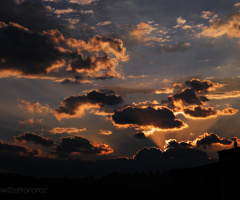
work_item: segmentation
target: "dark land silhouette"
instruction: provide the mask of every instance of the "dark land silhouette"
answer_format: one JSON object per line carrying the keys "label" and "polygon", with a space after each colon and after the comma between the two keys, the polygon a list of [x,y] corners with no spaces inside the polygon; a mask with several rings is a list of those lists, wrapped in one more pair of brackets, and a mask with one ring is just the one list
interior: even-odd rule
{"label": "dark land silhouette", "polygon": [[44,178],[35,177],[35,171],[33,171],[33,176],[26,176],[18,174],[4,173],[0,174],[0,199],[55,199],[61,197],[73,199],[91,197],[106,198],[111,197],[112,199],[132,197],[139,198],[145,195],[149,198],[152,197],[160,199],[166,198],[171,199],[229,199],[240,200],[240,147],[235,147],[231,149],[219,151],[219,161],[195,167],[174,169],[167,171],[157,171],[134,172],[130,173],[126,172],[112,172],[100,178],[93,177],[77,178],[69,178],[65,177],[57,178],[50,177]]}

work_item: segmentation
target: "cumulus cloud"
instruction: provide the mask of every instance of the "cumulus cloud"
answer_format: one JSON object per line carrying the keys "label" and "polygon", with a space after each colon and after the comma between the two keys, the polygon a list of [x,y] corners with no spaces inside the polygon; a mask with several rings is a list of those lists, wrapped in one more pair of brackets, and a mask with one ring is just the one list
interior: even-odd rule
{"label": "cumulus cloud", "polygon": [[2,143],[2,141],[0,141],[0,150],[1,152],[8,151],[15,153],[25,153],[27,152],[26,148],[25,148],[21,146],[13,145],[5,143]]}
{"label": "cumulus cloud", "polygon": [[133,157],[135,161],[136,160],[145,161],[149,160],[153,161],[154,160],[161,160],[164,156],[162,150],[159,148],[157,148],[153,147],[149,148],[146,147],[138,151],[136,155]]}
{"label": "cumulus cloud", "polygon": [[153,30],[155,30],[155,28],[153,28],[153,26],[147,23],[142,22],[133,27],[129,34],[131,37],[137,40],[144,42],[151,40],[152,40],[152,37],[150,35]]}
{"label": "cumulus cloud", "polygon": [[134,137],[140,139],[146,139],[147,138],[143,132],[138,132],[134,134]]}
{"label": "cumulus cloud", "polygon": [[62,137],[60,142],[56,149],[56,155],[63,157],[70,155],[79,155],[83,154],[94,155],[98,155],[109,154],[113,152],[113,148],[112,150],[108,145],[100,143],[95,142],[91,142],[87,139],[81,136],[75,136],[73,137]]}
{"label": "cumulus cloud", "polygon": [[66,31],[66,26],[62,25],[60,25],[62,21],[61,19],[56,17],[50,6],[46,6],[40,1],[36,2],[32,1],[28,1],[8,0],[1,0],[0,15],[0,21],[4,21],[6,23],[13,22],[29,28],[35,31],[42,32],[43,30],[58,29],[62,31]]}
{"label": "cumulus cloud", "polygon": [[[211,96],[210,92],[214,91],[218,88],[224,88],[226,84],[223,84],[215,83],[211,81],[207,80],[192,79],[190,80],[185,81],[185,85],[190,86],[190,88],[187,88],[183,89],[179,92],[178,92],[182,86],[182,84],[174,84],[174,88],[176,91],[176,93],[172,95],[168,96],[168,100],[162,100],[162,103],[169,106],[169,107],[173,108],[176,113],[174,114],[183,114],[185,117],[193,119],[206,119],[216,117],[220,115],[232,115],[236,114],[239,110],[232,108],[226,108],[222,110],[216,110],[215,111],[213,107],[205,107],[206,103],[206,102],[210,101],[209,96]],[[200,95],[201,93],[205,93],[205,95]]]}
{"label": "cumulus cloud", "polygon": [[136,88],[130,87],[114,86],[103,86],[99,88],[102,89],[107,89],[115,91],[118,94],[123,95],[140,94],[168,94],[173,92],[173,89],[169,88],[156,89],[148,88]]}
{"label": "cumulus cloud", "polygon": [[[62,86],[63,85],[72,85],[70,86],[75,85],[81,84],[80,83],[80,82],[78,78],[76,78],[72,80],[68,78],[61,81]],[[81,77],[80,80],[82,80]]]}
{"label": "cumulus cloud", "polygon": [[240,5],[240,3],[238,3],[234,4],[235,7],[239,7]]}
{"label": "cumulus cloud", "polygon": [[198,107],[191,108],[187,107],[183,109],[183,113],[184,112],[186,117],[200,119],[204,119],[208,118],[217,117],[218,113],[218,112],[214,110],[215,109],[211,107],[205,108],[202,106],[196,106]]}
{"label": "cumulus cloud", "polygon": [[20,142],[32,142],[36,144],[40,144],[40,145],[48,147],[54,144],[54,141],[50,138],[45,138],[41,136],[34,133],[30,133],[28,132],[23,134],[22,134],[18,136],[16,136],[14,137],[15,141]]}
{"label": "cumulus cloud", "polygon": [[180,16],[181,17],[179,17],[176,19],[177,25],[173,27],[176,28],[181,27],[185,24],[186,24],[187,21]]}
{"label": "cumulus cloud", "polygon": [[[167,102],[171,104],[172,106],[179,107],[177,106],[182,107],[184,105],[201,105],[205,102],[210,100],[207,97],[203,96],[199,96],[197,92],[193,89],[189,88],[185,88],[179,93],[173,94],[175,95],[170,95]],[[164,104],[167,101],[163,101]]]}
{"label": "cumulus cloud", "polygon": [[94,2],[97,2],[99,0],[71,0],[68,2],[73,3],[81,5],[86,5],[90,4]]}
{"label": "cumulus cloud", "polygon": [[2,76],[8,76],[12,74],[14,76],[27,76],[32,77],[45,76],[52,71],[64,66],[65,64],[65,59],[68,54],[65,49],[60,47],[60,43],[64,41],[63,35],[57,30],[45,31],[41,33],[36,33],[29,30],[17,24],[13,23],[5,24],[4,22],[0,22],[0,36],[1,40],[0,49],[1,54],[0,71],[2,72]]}
{"label": "cumulus cloud", "polygon": [[190,141],[184,142],[185,141],[177,142],[178,141],[174,139],[170,139],[165,141],[165,145],[164,148],[166,149],[171,148],[186,147],[191,147],[192,145]]}
{"label": "cumulus cloud", "polygon": [[216,100],[222,99],[237,98],[239,98],[240,96],[240,90],[235,90],[233,91],[222,91],[216,92],[209,94],[205,95],[208,97],[206,98],[213,99],[218,99]]}
{"label": "cumulus cloud", "polygon": [[90,92],[86,95],[71,96],[64,99],[59,106],[55,110],[55,114],[56,118],[60,120],[64,118],[78,117],[82,117],[84,115],[84,111],[87,109],[94,108],[99,108],[102,106],[106,105],[111,106],[119,104],[123,102],[122,98],[121,97],[114,94],[106,94],[101,92],[93,91],[91,92]]}
{"label": "cumulus cloud", "polygon": [[103,51],[107,53],[108,54],[113,55],[119,60],[124,61],[128,61],[130,56],[126,55],[126,49],[124,46],[123,48],[123,44],[122,40],[114,38],[101,36],[100,35],[96,35],[88,40],[88,42],[84,42],[83,40],[77,40],[73,38],[68,39],[67,42],[67,43],[70,47],[75,48],[79,50],[83,50],[91,52],[99,52]]}
{"label": "cumulus cloud", "polygon": [[173,111],[166,107],[162,107],[157,109],[155,109],[149,106],[145,108],[136,108],[132,107],[128,107],[121,110],[115,111],[111,118],[113,122],[116,126],[123,127],[134,127],[138,128],[140,127],[144,129],[149,128],[154,128],[164,130],[178,130],[186,127],[186,123],[185,125],[181,120],[176,119],[176,117],[173,112]]}
{"label": "cumulus cloud", "polygon": [[232,145],[232,141],[233,141],[238,138],[236,138],[236,137],[231,140],[226,138],[222,138],[216,134],[214,133],[203,133],[205,134],[201,135],[194,140],[192,141],[183,141],[179,142],[175,139],[170,139],[165,141],[165,146],[164,146],[166,154],[166,155],[171,156],[176,156],[176,154],[181,154],[183,150],[184,151],[186,150],[185,154],[186,153],[190,150],[190,153],[195,151],[196,153],[200,153],[200,156],[203,152],[206,156],[207,155],[206,152],[200,151],[202,150],[198,149],[202,147],[205,148],[209,147],[213,145],[216,146],[220,146],[225,147],[223,146],[228,146]]}
{"label": "cumulus cloud", "polygon": [[78,55],[77,57],[73,59],[67,69],[68,71],[82,73],[82,72],[86,72],[87,76],[95,76],[97,79],[102,78],[102,79],[107,78],[113,78],[115,77],[122,78],[122,74],[116,70],[116,65],[117,67],[118,63],[117,59],[108,57],[107,55],[97,56],[88,56],[84,58],[83,57],[82,55]]}
{"label": "cumulus cloud", "polygon": [[239,98],[240,96],[240,89],[239,91],[240,85],[240,77],[232,77],[230,78],[213,78],[214,82],[219,82],[221,86],[222,85],[224,86],[217,89],[219,90],[217,90],[205,95],[210,99],[222,99],[235,98]]}
{"label": "cumulus cloud", "polygon": [[[96,35],[88,40],[88,42],[81,40],[77,40],[73,38],[69,38],[66,42],[69,48],[77,50],[78,52],[87,51],[92,55],[85,57],[81,54],[76,55],[68,66],[68,71],[79,72],[86,72],[88,76],[94,76],[97,78],[102,78],[102,79],[110,77],[112,78],[115,77],[122,78],[123,76],[116,68],[118,65],[119,61],[125,62],[129,60],[129,56],[126,53],[126,49],[123,45],[122,40],[114,38]],[[93,57],[93,53],[98,54]]]}
{"label": "cumulus cloud", "polygon": [[136,155],[134,156],[134,160],[136,160],[144,162],[153,162],[153,161],[157,162],[161,161],[162,164],[167,162],[178,161],[178,165],[183,159],[186,161],[192,160],[199,161],[208,160],[208,156],[207,156],[206,152],[201,151],[201,150],[188,147],[181,147],[177,146],[179,147],[169,148],[164,151],[161,150],[161,149],[153,147],[149,148],[146,148],[146,147],[138,151]]}
{"label": "cumulus cloud", "polygon": [[210,26],[206,27],[204,27],[202,31],[198,36],[209,37],[217,38],[225,35],[229,37],[230,38],[239,38],[240,36],[240,32],[239,28],[240,24],[240,13],[239,11],[235,13],[234,13],[223,18],[214,20],[214,21]]}
{"label": "cumulus cloud", "polygon": [[186,84],[196,91],[199,92],[213,91],[217,89],[216,88],[225,86],[223,84],[215,83],[211,82],[213,81],[208,80],[204,80],[202,81],[198,79],[192,79],[190,80],[185,81],[185,85]]}
{"label": "cumulus cloud", "polygon": [[177,158],[186,159],[186,158],[193,159],[197,159],[195,160],[202,159],[208,159],[207,153],[199,149],[188,147],[176,147],[174,148],[168,148],[165,152],[165,156],[170,157],[177,159]]}
{"label": "cumulus cloud", "polygon": [[236,114],[239,110],[232,108],[224,108],[221,112],[220,110],[218,114],[223,115],[232,115]]}
{"label": "cumulus cloud", "polygon": [[56,127],[52,129],[49,131],[49,132],[53,134],[60,134],[65,133],[69,134],[81,132],[86,131],[88,130],[85,128],[80,129],[73,127],[66,127],[68,128],[64,127]]}
{"label": "cumulus cloud", "polygon": [[[18,24],[10,22],[8,25],[3,22],[0,22],[0,39],[3,41],[0,45],[0,51],[1,55],[0,60],[0,69],[1,73],[0,78],[12,76],[20,77],[64,80],[69,77],[84,76],[88,78],[91,77],[117,77],[122,78],[123,76],[118,70],[117,68],[119,61],[128,61],[128,56],[125,54],[126,50],[121,40],[108,37],[96,36],[89,39],[87,43],[82,40],[77,40],[73,38],[65,38],[61,32],[57,30],[57,29],[39,32],[34,32]],[[84,80],[78,80],[75,82],[83,82]]]}
{"label": "cumulus cloud", "polygon": [[112,131],[108,130],[100,130],[99,133],[101,135],[111,135],[112,133]]}
{"label": "cumulus cloud", "polygon": [[194,144],[198,146],[202,146],[206,147],[207,146],[211,146],[213,144],[227,145],[231,145],[232,143],[232,141],[228,139],[224,138],[220,138],[217,134],[213,133],[204,133],[204,134],[200,136],[193,141]]}
{"label": "cumulus cloud", "polygon": [[172,45],[164,44],[159,46],[161,50],[161,52],[166,53],[171,53],[180,51],[184,51],[188,49],[191,45],[190,43],[178,41],[177,43],[176,41],[176,43]]}
{"label": "cumulus cloud", "polygon": [[33,118],[29,118],[31,119],[22,120],[24,121],[19,121],[20,124],[33,124],[34,122]]}
{"label": "cumulus cloud", "polygon": [[112,21],[105,21],[97,23],[97,26],[106,26],[112,24]]}
{"label": "cumulus cloud", "polygon": [[18,102],[18,106],[22,108],[26,108],[28,112],[35,113],[33,112],[38,113],[45,114],[49,113],[53,113],[53,111],[48,104],[45,104],[43,105],[38,102],[33,103],[30,101],[25,100],[21,99],[19,99]]}
{"label": "cumulus cloud", "polygon": [[11,144],[5,143],[4,144],[1,140],[0,142],[0,153],[3,154],[7,155],[9,154],[26,155],[35,156],[39,155],[39,151],[40,150],[36,149],[31,150],[25,147],[18,145]]}
{"label": "cumulus cloud", "polygon": [[183,107],[182,110],[184,114],[185,117],[195,119],[203,119],[212,118],[216,117],[220,115],[233,115],[237,113],[238,111],[237,109],[231,108],[225,108],[222,110],[214,110],[214,108],[213,107],[209,107],[197,106],[195,107]]}

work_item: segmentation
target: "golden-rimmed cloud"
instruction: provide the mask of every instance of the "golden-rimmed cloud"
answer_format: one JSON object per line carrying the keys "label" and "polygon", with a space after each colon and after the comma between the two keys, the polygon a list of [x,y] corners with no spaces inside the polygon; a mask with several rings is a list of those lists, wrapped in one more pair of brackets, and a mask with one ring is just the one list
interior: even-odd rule
{"label": "golden-rimmed cloud", "polygon": [[180,120],[176,118],[173,111],[166,107],[162,107],[157,109],[153,109],[155,108],[149,106],[145,108],[137,108],[129,106],[129,107],[122,109],[123,110],[114,111],[114,113],[111,117],[111,119],[114,125],[121,128],[122,127],[126,128],[129,127],[133,127],[137,129],[149,130],[150,129],[162,130],[166,131],[171,130],[180,130],[187,127],[185,123]]}
{"label": "golden-rimmed cloud", "polygon": [[138,24],[131,29],[133,30],[130,30],[129,35],[133,38],[140,41],[145,42],[150,41],[148,40],[152,40],[151,33],[152,31],[156,29],[157,28],[155,28],[151,25],[147,23],[142,22]]}
{"label": "golden-rimmed cloud", "polygon": [[214,110],[214,108],[213,107],[209,107],[197,106],[195,107],[184,107],[182,110],[185,117],[193,119],[202,119],[213,118],[222,115],[233,115],[237,113],[238,111],[237,109],[231,108],[225,108],[222,110]]}
{"label": "golden-rimmed cloud", "polygon": [[25,100],[21,99],[19,99],[18,102],[18,106],[22,108],[26,108],[28,112],[35,113],[45,114],[49,113],[53,113],[53,111],[48,104],[45,104],[43,105],[38,102],[33,103],[30,101]]}
{"label": "golden-rimmed cloud", "polygon": [[204,133],[204,134],[199,136],[195,139],[192,141],[183,141],[179,142],[175,139],[170,139],[165,141],[165,144],[164,149],[173,148],[183,147],[181,148],[187,147],[196,148],[201,147],[205,147],[203,148],[209,147],[213,145],[225,146],[229,146],[232,145],[233,141],[238,140],[237,137],[235,137],[231,140],[232,139],[223,138],[225,137],[222,138],[215,133]]}
{"label": "golden-rimmed cloud", "polygon": [[106,37],[98,35],[95,36],[91,38],[86,42],[82,40],[77,40],[73,38],[69,38],[66,42],[68,46],[76,49],[79,51],[86,50],[84,51],[95,52],[99,52],[103,51],[110,55],[111,55],[115,56],[118,60],[122,61],[126,61],[125,62],[129,60],[129,56],[127,55],[126,54],[126,49],[123,45],[123,44],[122,40],[116,38]]}
{"label": "golden-rimmed cloud", "polygon": [[199,35],[199,36],[208,37],[218,38],[219,37],[224,36],[224,35],[229,37],[230,38],[239,38],[240,36],[240,32],[239,28],[240,24],[240,13],[239,11],[237,12],[222,18],[214,20],[212,24],[210,26],[206,27],[204,27],[202,31]]}
{"label": "golden-rimmed cloud", "polygon": [[58,155],[60,157],[64,157],[74,155],[88,154],[89,155],[100,155],[109,154],[113,152],[113,149],[111,148],[106,144],[104,144],[96,142],[91,142],[87,139],[81,136],[75,136],[73,137],[63,137],[62,136],[61,141],[56,148],[56,155]]}
{"label": "golden-rimmed cloud", "polygon": [[[99,36],[99,35],[89,38],[88,42],[81,40],[77,40],[73,38],[67,38],[57,29],[39,32],[32,31],[18,24],[11,22],[7,24],[3,22],[0,22],[0,38],[2,41],[0,45],[0,51],[1,55],[0,60],[0,78],[12,76],[36,79],[37,78],[42,79],[63,80],[77,76],[86,78],[86,79],[106,77],[117,77],[122,79],[123,75],[117,68],[119,61],[125,62],[129,60],[129,58],[126,54],[126,49],[123,45],[122,40],[114,38]],[[82,79],[78,82],[85,83]]]}
{"label": "golden-rimmed cloud", "polygon": [[65,133],[69,134],[81,132],[86,131],[88,130],[85,128],[80,129],[73,127],[56,127],[52,129],[49,131],[49,132],[53,134],[61,134]]}
{"label": "golden-rimmed cloud", "polygon": [[12,155],[16,154],[14,155],[27,156],[39,156],[41,152],[40,151],[39,149],[32,149],[19,145],[14,144],[4,143],[0,140],[0,153],[7,155]]}
{"label": "golden-rimmed cloud", "polygon": [[185,81],[185,85],[186,84],[196,91],[199,92],[205,92],[214,91],[217,89],[215,88],[224,87],[224,85],[223,84],[215,83],[211,82],[213,81],[208,80],[204,80],[202,81],[198,79],[193,78],[193,79]]}
{"label": "golden-rimmed cloud", "polygon": [[54,143],[53,139],[49,138],[44,138],[43,136],[35,134],[36,133],[31,133],[27,132],[27,133],[22,134],[18,136],[16,136],[14,137],[15,141],[22,143],[29,142],[33,142],[33,143],[48,147],[53,145]]}
{"label": "golden-rimmed cloud", "polygon": [[140,94],[168,94],[173,93],[173,89],[171,88],[162,88],[158,89],[146,88],[139,88],[118,86],[104,86],[100,87],[100,90],[104,90],[106,89],[115,91],[118,94],[123,95]]}
{"label": "golden-rimmed cloud", "polygon": [[108,130],[102,130],[102,128],[99,132],[100,135],[111,135],[112,133],[112,131]]}
{"label": "golden-rimmed cloud", "polygon": [[202,146],[206,147],[207,146],[211,146],[213,144],[226,145],[230,145],[232,144],[232,140],[231,140],[224,138],[220,138],[217,134],[213,133],[204,133],[204,134],[200,136],[193,141],[193,145]]}
{"label": "golden-rimmed cloud", "polygon": [[168,103],[172,106],[177,107],[181,107],[185,105],[201,105],[210,100],[207,97],[203,96],[199,96],[197,92],[194,89],[190,88],[185,88],[180,92],[173,95],[168,96],[168,100],[166,101],[161,101],[164,103]]}
{"label": "golden-rimmed cloud", "polygon": [[64,118],[82,117],[84,114],[85,110],[93,108],[99,108],[102,106],[106,105],[111,106],[119,104],[123,102],[123,100],[121,97],[114,94],[108,94],[100,92],[98,92],[94,90],[85,95],[72,96],[65,98],[55,110],[54,113],[57,119],[60,120]]}

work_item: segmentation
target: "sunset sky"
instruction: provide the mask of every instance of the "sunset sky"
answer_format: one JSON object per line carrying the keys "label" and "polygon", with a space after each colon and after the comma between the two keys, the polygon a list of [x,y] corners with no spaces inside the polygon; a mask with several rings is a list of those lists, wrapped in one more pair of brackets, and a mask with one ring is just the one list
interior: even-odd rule
{"label": "sunset sky", "polygon": [[232,148],[234,140],[240,139],[239,113],[240,85],[240,1],[232,0],[117,0],[1,0],[0,5],[0,140],[0,155],[15,154],[22,157],[57,159],[76,159],[93,161],[123,157],[131,159],[143,149],[155,147],[165,151],[172,148],[184,148],[206,152],[209,158],[218,159],[216,151]]}

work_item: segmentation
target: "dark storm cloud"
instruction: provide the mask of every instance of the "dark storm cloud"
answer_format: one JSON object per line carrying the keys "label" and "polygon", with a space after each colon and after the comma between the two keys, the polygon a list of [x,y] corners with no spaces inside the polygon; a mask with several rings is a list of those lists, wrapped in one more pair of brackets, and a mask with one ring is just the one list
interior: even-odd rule
{"label": "dark storm cloud", "polygon": [[[209,99],[207,97],[203,96],[199,96],[197,92],[194,90],[190,88],[186,88],[179,93],[177,93],[168,97],[168,102],[170,102],[173,106],[180,101],[180,104],[195,105],[202,105],[203,102],[209,101]],[[165,102],[164,100],[163,102]]]}
{"label": "dark storm cloud", "polygon": [[79,136],[74,136],[73,138],[69,137],[62,137],[60,142],[56,149],[56,155],[58,155],[61,157],[77,154],[88,154],[97,155],[108,154],[113,152],[113,149],[109,148],[108,145],[99,143],[92,143],[87,139],[83,137]]}
{"label": "dark storm cloud", "polygon": [[140,160],[144,161],[149,160],[158,160],[163,158],[164,156],[163,151],[162,153],[161,149],[153,147],[151,148],[146,148],[146,147],[138,151],[136,155],[134,156],[134,160]]}
{"label": "dark storm cloud", "polygon": [[225,145],[231,145],[233,140],[238,138],[236,137],[235,137],[231,140],[226,138],[222,138],[216,134],[214,133],[203,133],[205,134],[201,135],[194,140],[192,141],[185,141],[177,142],[177,140],[175,139],[166,140],[164,148],[168,150],[168,149],[173,148],[192,148],[196,149],[200,147],[201,146],[205,147],[210,146],[213,144],[222,146]]}
{"label": "dark storm cloud", "polygon": [[221,87],[221,85],[217,83],[214,83],[208,80],[205,80],[201,81],[198,79],[193,79],[185,81],[185,84],[189,85],[191,88],[198,92],[202,92],[215,90],[217,86],[218,87]]}
{"label": "dark storm cloud", "polygon": [[75,56],[68,67],[68,70],[74,72],[92,72],[99,71],[102,69],[104,70],[103,75],[97,76],[96,75],[96,79],[112,78],[118,75],[111,73],[115,71],[116,63],[111,58],[106,55],[100,56],[86,56],[84,59],[82,54]]}
{"label": "dark storm cloud", "polygon": [[61,81],[61,84],[66,85],[76,85],[80,84],[80,82],[76,80],[64,79],[65,80]]}
{"label": "dark storm cloud", "polygon": [[166,141],[166,145],[163,147],[167,149],[169,148],[184,147],[190,147],[193,145],[189,142],[187,142],[181,141],[183,142],[178,142],[174,139],[171,139]]}
{"label": "dark storm cloud", "polygon": [[206,133],[204,134],[195,140],[194,143],[196,143],[197,146],[211,146],[213,144],[230,145],[232,144],[232,141],[228,139],[224,138],[220,138],[217,134],[213,133],[207,134],[209,133]]}
{"label": "dark storm cloud", "polygon": [[118,96],[114,94],[108,94],[100,92],[94,91],[93,91],[89,93],[88,92],[87,97],[88,99],[93,102],[97,102],[102,104],[103,105],[110,105],[110,106],[122,103],[123,101],[122,97],[120,96]]}
{"label": "dark storm cloud", "polygon": [[2,141],[0,141],[0,154],[3,155],[11,155],[15,154],[20,155],[24,155],[35,156],[39,154],[38,149],[35,149],[31,150],[25,147],[17,145],[5,143],[2,143]]}
{"label": "dark storm cloud", "polygon": [[83,116],[84,112],[85,109],[90,108],[95,108],[93,107],[99,108],[102,106],[106,105],[111,106],[119,104],[123,102],[122,96],[118,96],[114,94],[108,94],[100,92],[94,91],[92,91],[85,95],[71,96],[64,99],[64,100],[60,105],[59,107],[55,109],[55,116],[59,119],[73,117],[79,117]]}
{"label": "dark storm cloud", "polygon": [[195,118],[204,119],[208,118],[217,117],[219,115],[233,115],[237,113],[238,111],[237,109],[231,108],[226,108],[222,110],[214,110],[214,108],[213,107],[209,107],[205,108],[202,106],[198,106],[193,108],[188,107],[184,107],[182,110],[184,113],[186,117],[191,118]]}
{"label": "dark storm cloud", "polygon": [[14,139],[19,142],[34,142],[32,143],[38,144],[49,147],[50,146],[54,144],[54,141],[50,138],[45,138],[41,136],[34,133],[25,133],[18,136],[15,136]]}
{"label": "dark storm cloud", "polygon": [[[80,49],[73,47],[73,38],[65,38],[61,32],[56,29],[42,32],[34,32],[18,24],[10,22],[9,24],[0,21],[0,40],[2,41],[0,45],[0,70],[2,72],[0,77],[6,77],[13,76],[20,77],[37,78],[60,79],[63,83],[67,83],[70,81],[66,81],[66,77],[80,77],[80,75],[75,75],[78,71],[81,75],[91,79],[93,77],[121,77],[122,75],[117,71],[118,59],[122,60],[126,58],[125,49],[122,45],[121,40],[111,38],[96,36],[94,38],[90,38],[87,44],[81,40],[77,41],[84,45],[81,51],[85,50],[86,55],[85,57],[80,53]],[[93,52],[104,54],[105,55],[98,55],[89,55]],[[106,54],[114,55],[115,58],[110,57]],[[82,80],[79,82],[83,83],[86,80]],[[67,68],[67,63],[69,64]]]}
{"label": "dark storm cloud", "polygon": [[118,94],[123,95],[140,94],[156,94],[167,93],[171,93],[172,91],[171,89],[167,88],[158,89],[144,88],[136,88],[130,87],[114,86],[103,86],[99,89],[108,89],[113,90]]}
{"label": "dark storm cloud", "polygon": [[218,115],[218,111],[215,111],[214,108],[211,107],[205,108],[201,106],[196,106],[198,107],[190,108],[184,108],[183,111],[187,116],[194,118],[203,118],[216,117]]}
{"label": "dark storm cloud", "polygon": [[6,23],[13,22],[29,28],[32,30],[36,31],[40,31],[54,29],[58,29],[62,31],[64,31],[64,26],[59,24],[58,22],[61,22],[61,19],[57,19],[50,7],[43,5],[41,1],[36,2],[28,1],[24,1],[21,3],[16,3],[19,1],[15,0],[1,0],[0,13],[0,21],[2,21]]}
{"label": "dark storm cloud", "polygon": [[153,128],[166,129],[179,129],[184,128],[185,124],[180,120],[177,119],[172,110],[171,110],[166,107],[155,109],[149,106],[150,107],[144,108],[140,108],[128,107],[121,110],[116,111],[115,110],[113,115],[112,116],[112,120],[116,125],[139,126],[148,126]]}
{"label": "dark storm cloud", "polygon": [[13,23],[6,24],[0,21],[0,37],[1,41],[0,48],[1,59],[0,64],[0,70],[8,75],[9,71],[13,72],[16,75],[24,75],[31,76],[46,75],[50,71],[66,64],[64,59],[70,54],[59,47],[64,40],[63,35],[57,30],[51,30],[47,32],[46,31],[39,33],[33,32],[17,24]]}
{"label": "dark storm cloud", "polygon": [[2,141],[0,141],[0,152],[20,153],[27,153],[27,149],[25,147],[14,145],[9,144],[5,143],[2,143]]}
{"label": "dark storm cloud", "polygon": [[[204,160],[208,160],[208,156],[207,156],[206,152],[200,151],[202,150],[195,149],[188,147],[178,147],[169,148],[163,152],[162,153],[161,149],[153,147],[149,148],[144,148],[138,151],[136,155],[134,156],[134,160],[144,161],[147,162],[151,162],[156,161],[154,162],[162,161],[163,166],[164,165],[168,162],[176,161],[181,162],[181,158],[183,162],[183,160],[190,161],[187,159],[196,159],[196,162],[198,159],[198,162],[203,159]],[[181,163],[174,163],[178,165]]]}
{"label": "dark storm cloud", "polygon": [[140,139],[146,139],[147,138],[143,132],[138,132],[134,134],[134,137]]}
{"label": "dark storm cloud", "polygon": [[169,157],[172,157],[176,159],[178,158],[183,159],[187,158],[191,159],[208,159],[207,153],[198,149],[187,147],[176,147],[174,148],[169,148],[165,151],[165,155]]}

